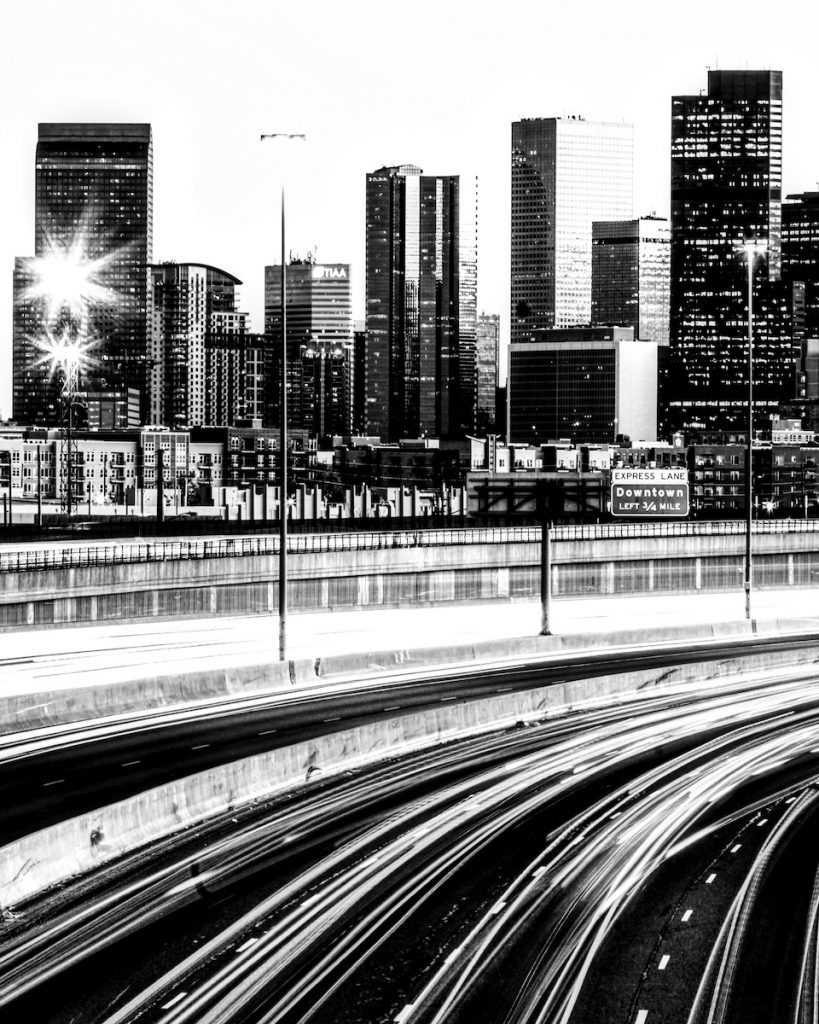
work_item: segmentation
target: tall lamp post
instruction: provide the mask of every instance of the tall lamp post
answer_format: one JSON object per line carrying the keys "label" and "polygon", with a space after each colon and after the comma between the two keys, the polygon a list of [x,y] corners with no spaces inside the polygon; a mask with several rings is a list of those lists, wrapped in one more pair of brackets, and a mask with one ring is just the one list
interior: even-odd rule
{"label": "tall lamp post", "polygon": [[[280,398],[280,443],[279,476],[280,501],[279,522],[279,658],[282,662],[286,659],[287,641],[287,467],[288,450],[287,429],[287,333],[286,310],[286,253],[284,161],[282,159],[281,188],[281,315],[282,331]],[[277,132],[260,135],[262,142],[273,140],[306,140],[305,134]]]}
{"label": "tall lamp post", "polygon": [[747,409],[748,432],[746,458],[746,538],[744,571],[745,619],[751,621],[752,557],[753,491],[753,425],[754,421],[753,406],[753,273],[755,256],[765,254],[765,246],[754,242],[748,242],[743,246],[747,263],[747,306],[748,310],[747,331],[747,345],[748,351],[747,374],[748,378]]}

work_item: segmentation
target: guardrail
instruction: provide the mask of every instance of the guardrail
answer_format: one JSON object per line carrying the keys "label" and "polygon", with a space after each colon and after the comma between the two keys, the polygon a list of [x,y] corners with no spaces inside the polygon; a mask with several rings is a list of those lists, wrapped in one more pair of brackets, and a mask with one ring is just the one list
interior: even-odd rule
{"label": "guardrail", "polygon": [[[135,542],[0,551],[0,572],[24,572],[146,562],[271,555],[278,554],[279,546],[277,535],[251,537]],[[478,527],[466,529],[440,529],[363,533],[291,534],[288,539],[288,552],[293,554],[440,546],[532,543],[540,541],[541,527]],[[552,540],[560,542],[716,535],[745,535],[745,522],[730,521],[632,522],[557,526],[552,528]],[[754,534],[819,533],[819,520],[771,520],[754,523]]]}

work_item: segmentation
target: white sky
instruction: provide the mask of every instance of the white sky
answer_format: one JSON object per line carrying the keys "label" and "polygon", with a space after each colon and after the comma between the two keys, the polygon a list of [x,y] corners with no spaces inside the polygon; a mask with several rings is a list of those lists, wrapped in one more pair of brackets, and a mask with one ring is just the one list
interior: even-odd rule
{"label": "white sky", "polygon": [[279,130],[307,132],[297,179],[288,193],[288,247],[301,254],[316,247],[320,261],[352,263],[355,317],[363,317],[364,175],[382,165],[413,162],[431,174],[479,174],[479,308],[499,313],[508,332],[509,152],[512,119],[578,113],[589,119],[629,121],[635,125],[635,213],[668,213],[669,115],[671,94],[695,93],[706,86],[706,67],[775,68],[784,71],[784,191],[816,190],[819,179],[819,66],[817,62],[819,7],[808,0],[691,0],[666,4],[659,0],[520,0],[502,5],[431,0],[330,2],[326,0],[31,0],[5,8],[0,25],[0,279],[0,414],[11,415],[11,305],[13,257],[33,253],[34,160],[38,121],[150,121],[154,137],[154,259],[212,263],[244,280],[243,306],[262,330],[263,265],[277,260],[279,243],[275,162],[258,135]]}

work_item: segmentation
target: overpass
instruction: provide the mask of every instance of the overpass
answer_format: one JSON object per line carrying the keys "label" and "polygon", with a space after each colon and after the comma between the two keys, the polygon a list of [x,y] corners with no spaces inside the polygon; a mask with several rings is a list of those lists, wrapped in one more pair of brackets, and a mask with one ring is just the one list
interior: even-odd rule
{"label": "overpass", "polygon": [[[260,536],[0,547],[0,629],[184,616],[272,614],[278,605],[278,537]],[[289,606],[293,612],[462,604],[481,601],[532,600],[540,591],[540,528],[513,527],[292,535],[289,539]],[[563,526],[552,529],[552,585],[554,597],[715,592],[741,587],[745,529],[739,522],[672,522]],[[819,522],[812,520],[772,520],[754,525],[754,587],[814,586],[819,580]]]}

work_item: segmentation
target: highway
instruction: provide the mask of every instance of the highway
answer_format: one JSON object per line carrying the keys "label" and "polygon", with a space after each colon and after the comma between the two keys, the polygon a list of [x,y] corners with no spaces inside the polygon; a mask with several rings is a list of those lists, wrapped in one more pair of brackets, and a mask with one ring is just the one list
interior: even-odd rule
{"label": "highway", "polygon": [[794,636],[701,641],[631,650],[583,651],[516,663],[509,660],[484,668],[406,671],[350,686],[347,682],[319,684],[254,696],[218,699],[75,724],[8,734],[0,738],[0,797],[4,810],[1,836],[3,843],[67,818],[213,766],[331,732],[338,732],[367,722],[455,702],[621,672],[683,665],[695,661],[718,661],[748,653],[762,654],[807,648],[819,650],[819,633]]}
{"label": "highway", "polygon": [[[11,1019],[102,1024],[307,1021],[488,1022],[718,1022],[816,1024],[817,835],[819,764],[819,690],[813,669],[790,668],[629,695],[616,705],[563,714],[533,726],[452,743],[307,787],[302,792],[163,846],[152,862],[139,858],[50,900],[48,911],[8,923],[0,947],[0,1002]],[[766,937],[787,947],[787,957],[764,956]],[[453,690],[475,681],[452,679]]]}

